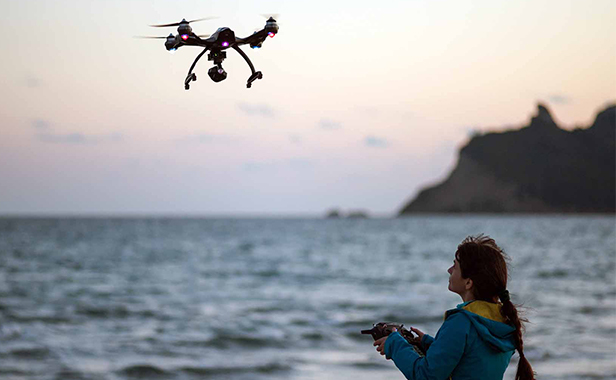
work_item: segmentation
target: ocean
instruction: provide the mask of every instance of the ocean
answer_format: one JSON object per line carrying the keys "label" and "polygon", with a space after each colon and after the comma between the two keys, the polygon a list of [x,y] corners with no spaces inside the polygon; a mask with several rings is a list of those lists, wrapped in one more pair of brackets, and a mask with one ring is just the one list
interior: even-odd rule
{"label": "ocean", "polygon": [[[358,333],[380,321],[397,321],[435,335],[442,322],[443,313],[462,301],[447,290],[448,272],[457,246],[466,236],[484,233],[494,238],[511,257],[509,290],[515,303],[523,304],[528,323],[525,338],[525,353],[541,379],[616,379],[616,220],[614,216],[525,216],[457,215],[453,216],[418,216],[396,219],[203,218],[0,218],[0,379],[177,379],[346,379],[350,380],[405,379],[392,363],[374,351],[371,337]],[[504,379],[513,379],[517,362],[515,354]]]}

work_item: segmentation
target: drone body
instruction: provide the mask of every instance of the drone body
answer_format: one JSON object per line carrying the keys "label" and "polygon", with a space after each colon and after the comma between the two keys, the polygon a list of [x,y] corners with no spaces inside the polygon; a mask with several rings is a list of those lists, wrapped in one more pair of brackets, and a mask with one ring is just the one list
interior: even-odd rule
{"label": "drone body", "polygon": [[187,21],[184,19],[179,23],[159,25],[150,25],[154,27],[164,27],[177,26],[178,35],[171,34],[167,37],[144,37],[147,38],[166,38],[165,46],[168,51],[174,51],[183,46],[194,46],[203,47],[204,49],[196,58],[192,65],[184,82],[186,91],[190,88],[190,81],[196,81],[196,75],[192,72],[196,64],[203,54],[209,49],[208,60],[213,61],[215,65],[208,70],[208,74],[214,82],[219,82],[226,79],[227,73],[222,67],[222,63],[226,57],[226,50],[231,48],[237,51],[245,60],[248,64],[252,73],[247,82],[247,88],[250,88],[253,82],[257,79],[262,79],[262,73],[259,71],[255,71],[253,64],[248,57],[240,48],[241,45],[249,44],[251,48],[260,48],[267,37],[274,37],[277,33],[279,28],[276,21],[273,17],[269,17],[264,28],[245,38],[236,37],[234,31],[227,27],[222,27],[217,30],[211,35],[198,35],[194,34],[190,25],[191,22],[206,20],[202,19]]}

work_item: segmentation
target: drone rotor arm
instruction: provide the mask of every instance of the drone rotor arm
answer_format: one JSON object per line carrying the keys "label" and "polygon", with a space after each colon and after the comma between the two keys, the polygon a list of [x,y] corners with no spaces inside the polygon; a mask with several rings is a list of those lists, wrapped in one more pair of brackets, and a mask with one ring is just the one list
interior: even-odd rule
{"label": "drone rotor arm", "polygon": [[197,34],[192,34],[191,45],[203,47],[207,49],[211,48],[211,42],[213,42],[208,39],[212,36],[208,34],[195,35]]}
{"label": "drone rotor arm", "polygon": [[236,38],[236,41],[238,45],[249,44],[253,45],[252,44],[256,45],[263,42],[269,34],[263,29],[247,37],[243,38]]}

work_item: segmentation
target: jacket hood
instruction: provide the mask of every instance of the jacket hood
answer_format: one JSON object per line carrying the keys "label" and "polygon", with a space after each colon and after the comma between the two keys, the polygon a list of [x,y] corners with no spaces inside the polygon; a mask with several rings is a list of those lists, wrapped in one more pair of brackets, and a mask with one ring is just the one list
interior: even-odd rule
{"label": "jacket hood", "polygon": [[516,330],[514,327],[506,323],[500,312],[501,304],[491,303],[483,301],[471,301],[457,305],[456,309],[449,310],[446,314],[446,318],[455,313],[460,313],[466,316],[472,323],[481,339],[497,350],[504,352],[515,350],[514,337]]}

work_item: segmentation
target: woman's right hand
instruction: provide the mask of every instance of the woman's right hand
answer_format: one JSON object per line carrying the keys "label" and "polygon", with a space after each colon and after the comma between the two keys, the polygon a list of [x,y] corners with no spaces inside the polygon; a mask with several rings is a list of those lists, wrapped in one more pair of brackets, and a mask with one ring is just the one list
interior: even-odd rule
{"label": "woman's right hand", "polygon": [[421,341],[424,335],[424,331],[423,333],[421,330],[411,327],[410,326],[410,330],[418,336],[418,340]]}

